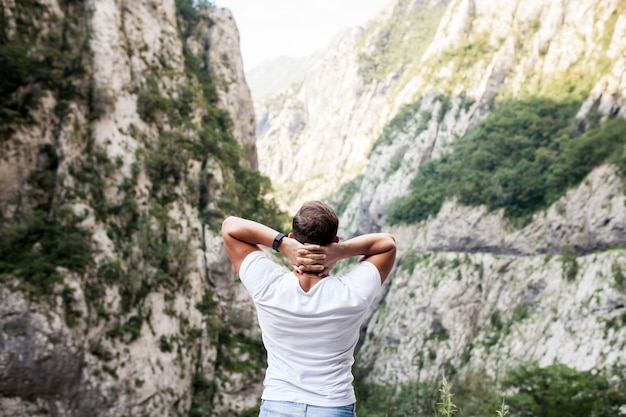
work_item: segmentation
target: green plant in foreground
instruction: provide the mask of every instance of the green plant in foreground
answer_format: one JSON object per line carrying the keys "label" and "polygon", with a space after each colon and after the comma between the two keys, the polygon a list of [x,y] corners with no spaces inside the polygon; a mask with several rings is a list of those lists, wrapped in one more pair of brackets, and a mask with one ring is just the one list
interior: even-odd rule
{"label": "green plant in foreground", "polygon": [[509,408],[507,404],[506,406],[504,399],[503,399],[501,404],[500,409],[496,410],[496,413],[498,417],[506,417],[508,414],[509,416]]}
{"label": "green plant in foreground", "polygon": [[455,415],[457,411],[457,407],[452,401],[453,394],[451,392],[446,378],[444,376],[440,390],[441,400],[438,404],[437,412],[438,411],[437,416],[446,417],[451,417]]}

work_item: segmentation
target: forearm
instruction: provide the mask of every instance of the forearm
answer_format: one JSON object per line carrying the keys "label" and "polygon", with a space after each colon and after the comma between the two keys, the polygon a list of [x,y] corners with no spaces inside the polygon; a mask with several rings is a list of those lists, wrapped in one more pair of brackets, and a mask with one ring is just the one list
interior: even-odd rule
{"label": "forearm", "polygon": [[225,239],[230,238],[240,242],[246,243],[252,245],[262,245],[267,247],[271,247],[275,237],[278,233],[278,231],[259,223],[238,217],[230,216],[223,222],[222,229],[222,233]]}
{"label": "forearm", "polygon": [[[222,227],[222,234],[226,249],[237,272],[238,271],[242,261],[250,253],[259,249],[259,245],[271,247],[275,239],[279,232],[276,230],[265,225],[249,220],[232,216],[224,220]],[[286,256],[290,264],[297,268],[297,251],[302,245],[294,239],[285,236],[280,242],[277,249]]]}
{"label": "forearm", "polygon": [[395,239],[392,235],[385,233],[374,233],[370,234],[361,235],[337,244],[335,255],[338,259],[343,259],[358,256],[363,256],[367,257],[385,253],[396,249]]}

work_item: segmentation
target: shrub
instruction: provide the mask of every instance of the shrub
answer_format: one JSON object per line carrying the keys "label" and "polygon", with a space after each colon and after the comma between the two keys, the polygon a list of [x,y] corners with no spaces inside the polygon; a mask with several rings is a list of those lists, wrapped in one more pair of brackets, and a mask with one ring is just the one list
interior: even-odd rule
{"label": "shrub", "polygon": [[358,415],[364,417],[391,417],[424,416],[432,415],[437,399],[437,386],[433,383],[417,382],[417,381],[394,385],[367,383],[363,381],[364,375],[357,372],[355,386],[358,408]]}
{"label": "shrub", "polygon": [[50,293],[55,283],[61,282],[62,278],[57,271],[56,267],[63,267],[75,272],[84,272],[85,268],[91,263],[91,253],[88,233],[78,227],[79,218],[68,210],[61,210],[51,216],[41,210],[35,210],[26,214],[16,223],[0,222],[0,277],[8,278],[12,276],[23,278],[21,288],[35,295],[44,295]]}
{"label": "shrub", "polygon": [[[364,370],[357,368],[355,375],[355,386],[359,407],[359,415],[366,417],[395,417],[418,416],[450,417],[457,414],[467,416],[487,417],[495,415],[499,417],[558,417],[562,416],[575,417],[612,417],[622,415],[619,408],[626,404],[626,391],[622,374],[617,382],[609,383],[606,376],[590,371],[579,371],[558,363],[544,368],[531,363],[509,371],[500,385],[483,372],[468,373],[450,383],[444,378],[439,388],[435,382],[411,381],[395,385],[368,383],[364,382]],[[498,393],[502,390],[510,394],[503,397]]]}
{"label": "shrub", "polygon": [[619,409],[626,404],[626,394],[622,381],[618,387],[612,386],[605,377],[590,371],[579,371],[568,367],[562,364],[555,364],[543,368],[535,364],[526,364],[510,372],[503,382],[503,389],[513,389],[516,393],[507,397],[506,402],[511,406],[511,416],[516,417],[585,417],[590,416],[605,417],[621,415]]}
{"label": "shrub", "polygon": [[338,217],[341,217],[354,197],[358,193],[363,179],[363,175],[360,175],[347,182],[341,184],[340,188],[334,193],[329,202],[335,209]]}

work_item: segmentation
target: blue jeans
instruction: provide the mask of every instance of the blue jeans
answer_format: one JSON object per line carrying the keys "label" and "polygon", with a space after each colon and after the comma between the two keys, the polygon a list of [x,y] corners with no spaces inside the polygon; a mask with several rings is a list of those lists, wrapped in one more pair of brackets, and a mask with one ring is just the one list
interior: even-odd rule
{"label": "blue jeans", "polygon": [[332,407],[326,407],[310,405],[302,403],[283,401],[278,401],[262,400],[259,417],[356,417],[355,408],[355,404],[351,404],[346,406]]}

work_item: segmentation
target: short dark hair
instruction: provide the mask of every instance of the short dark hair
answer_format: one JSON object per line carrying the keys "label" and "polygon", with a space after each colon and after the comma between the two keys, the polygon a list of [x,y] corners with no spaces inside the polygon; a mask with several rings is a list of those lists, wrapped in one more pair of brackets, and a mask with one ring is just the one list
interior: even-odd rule
{"label": "short dark hair", "polygon": [[327,204],[320,201],[310,201],[303,204],[292,220],[292,232],[295,239],[302,243],[325,245],[333,243],[337,235],[339,220],[333,208]]}

